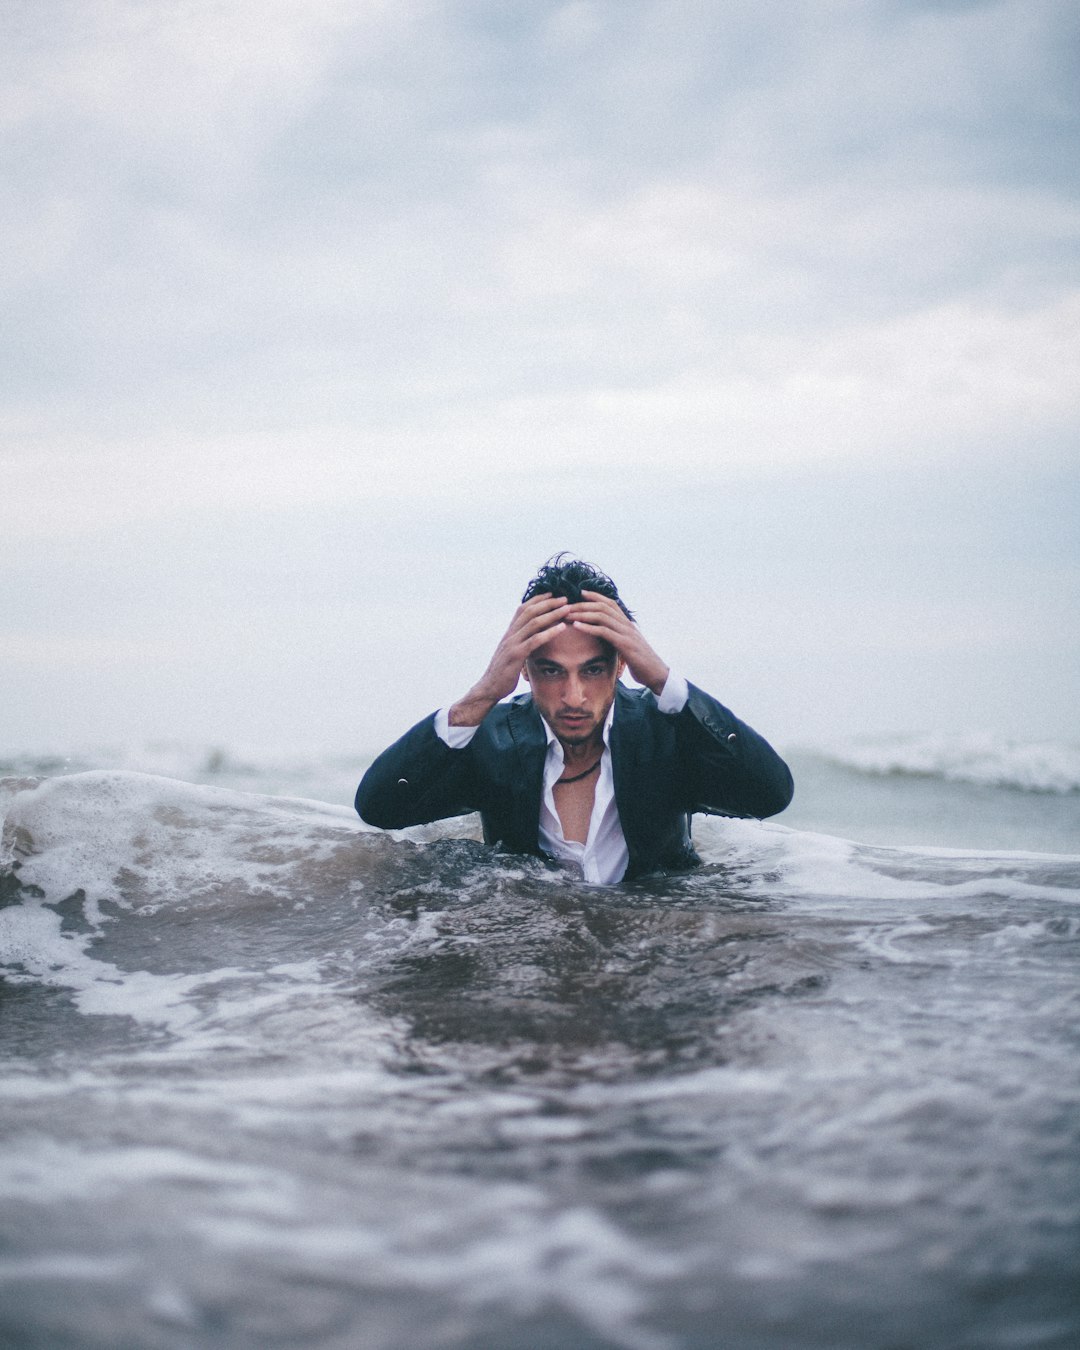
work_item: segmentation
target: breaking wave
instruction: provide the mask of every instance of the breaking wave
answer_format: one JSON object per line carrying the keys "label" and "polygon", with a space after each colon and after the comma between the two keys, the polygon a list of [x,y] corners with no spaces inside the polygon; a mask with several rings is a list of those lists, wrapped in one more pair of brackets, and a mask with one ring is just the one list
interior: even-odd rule
{"label": "breaking wave", "polygon": [[972,736],[923,735],[918,737],[860,740],[816,751],[830,762],[874,776],[901,775],[935,778],[981,786],[1009,788],[1038,793],[1061,794],[1080,792],[1080,746],[1057,742],[1012,742],[988,735]]}
{"label": "breaking wave", "polygon": [[753,1350],[1074,1343],[1080,1334],[1074,1267],[1080,1226],[1080,1087],[1075,976],[1080,940],[1080,856],[876,847],[766,822],[700,820],[694,833],[706,866],[686,876],[605,889],[484,847],[470,819],[391,836],[366,829],[348,808],[105,770],[0,782],[0,1112],[0,1343],[98,1350],[105,1346],[438,1350],[703,1350],[725,1343]]}

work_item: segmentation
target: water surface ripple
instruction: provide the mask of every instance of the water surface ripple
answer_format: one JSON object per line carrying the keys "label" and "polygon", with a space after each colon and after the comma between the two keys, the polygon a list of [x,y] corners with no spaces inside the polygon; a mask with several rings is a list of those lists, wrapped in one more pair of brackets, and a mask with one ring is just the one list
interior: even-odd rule
{"label": "water surface ripple", "polygon": [[454,824],[397,838],[369,833],[344,809],[106,771],[3,782],[0,866],[0,1120],[0,1344],[54,1350],[306,1347],[334,1350],[803,1350],[1071,1348],[1080,1342],[1080,857],[870,847],[768,824],[707,821],[698,830],[702,871],[624,888],[592,888],[530,861],[496,856]]}

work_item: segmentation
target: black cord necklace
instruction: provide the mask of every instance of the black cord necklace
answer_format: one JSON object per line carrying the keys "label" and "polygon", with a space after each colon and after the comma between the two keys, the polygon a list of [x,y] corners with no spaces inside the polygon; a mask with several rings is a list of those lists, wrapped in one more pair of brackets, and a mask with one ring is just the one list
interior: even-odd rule
{"label": "black cord necklace", "polygon": [[562,778],[556,781],[553,786],[560,786],[572,784],[582,780],[590,775],[599,767],[601,760],[599,759],[585,771],[571,778]]}

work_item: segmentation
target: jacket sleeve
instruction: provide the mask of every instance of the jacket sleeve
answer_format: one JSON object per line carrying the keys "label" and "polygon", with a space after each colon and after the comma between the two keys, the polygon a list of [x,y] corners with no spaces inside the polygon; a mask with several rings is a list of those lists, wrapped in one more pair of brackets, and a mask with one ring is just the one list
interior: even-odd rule
{"label": "jacket sleeve", "polygon": [[435,732],[433,713],[410,730],[376,759],[363,776],[355,796],[355,809],[366,823],[385,829],[396,829],[469,813],[478,809],[473,779],[472,757],[466,749],[451,749]]}
{"label": "jacket sleeve", "polygon": [[708,694],[690,683],[687,704],[677,716],[676,733],[683,788],[686,794],[685,810],[734,817],[766,818],[785,809],[793,797],[793,779],[785,762],[761,736]]}

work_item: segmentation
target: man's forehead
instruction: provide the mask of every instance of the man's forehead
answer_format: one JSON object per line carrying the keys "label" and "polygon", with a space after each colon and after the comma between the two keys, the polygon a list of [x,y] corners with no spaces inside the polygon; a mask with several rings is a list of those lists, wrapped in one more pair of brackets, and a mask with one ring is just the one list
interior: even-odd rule
{"label": "man's forehead", "polygon": [[539,661],[548,661],[570,668],[596,661],[611,661],[615,656],[614,648],[608,642],[577,629],[568,629],[558,634],[536,651],[531,659]]}

